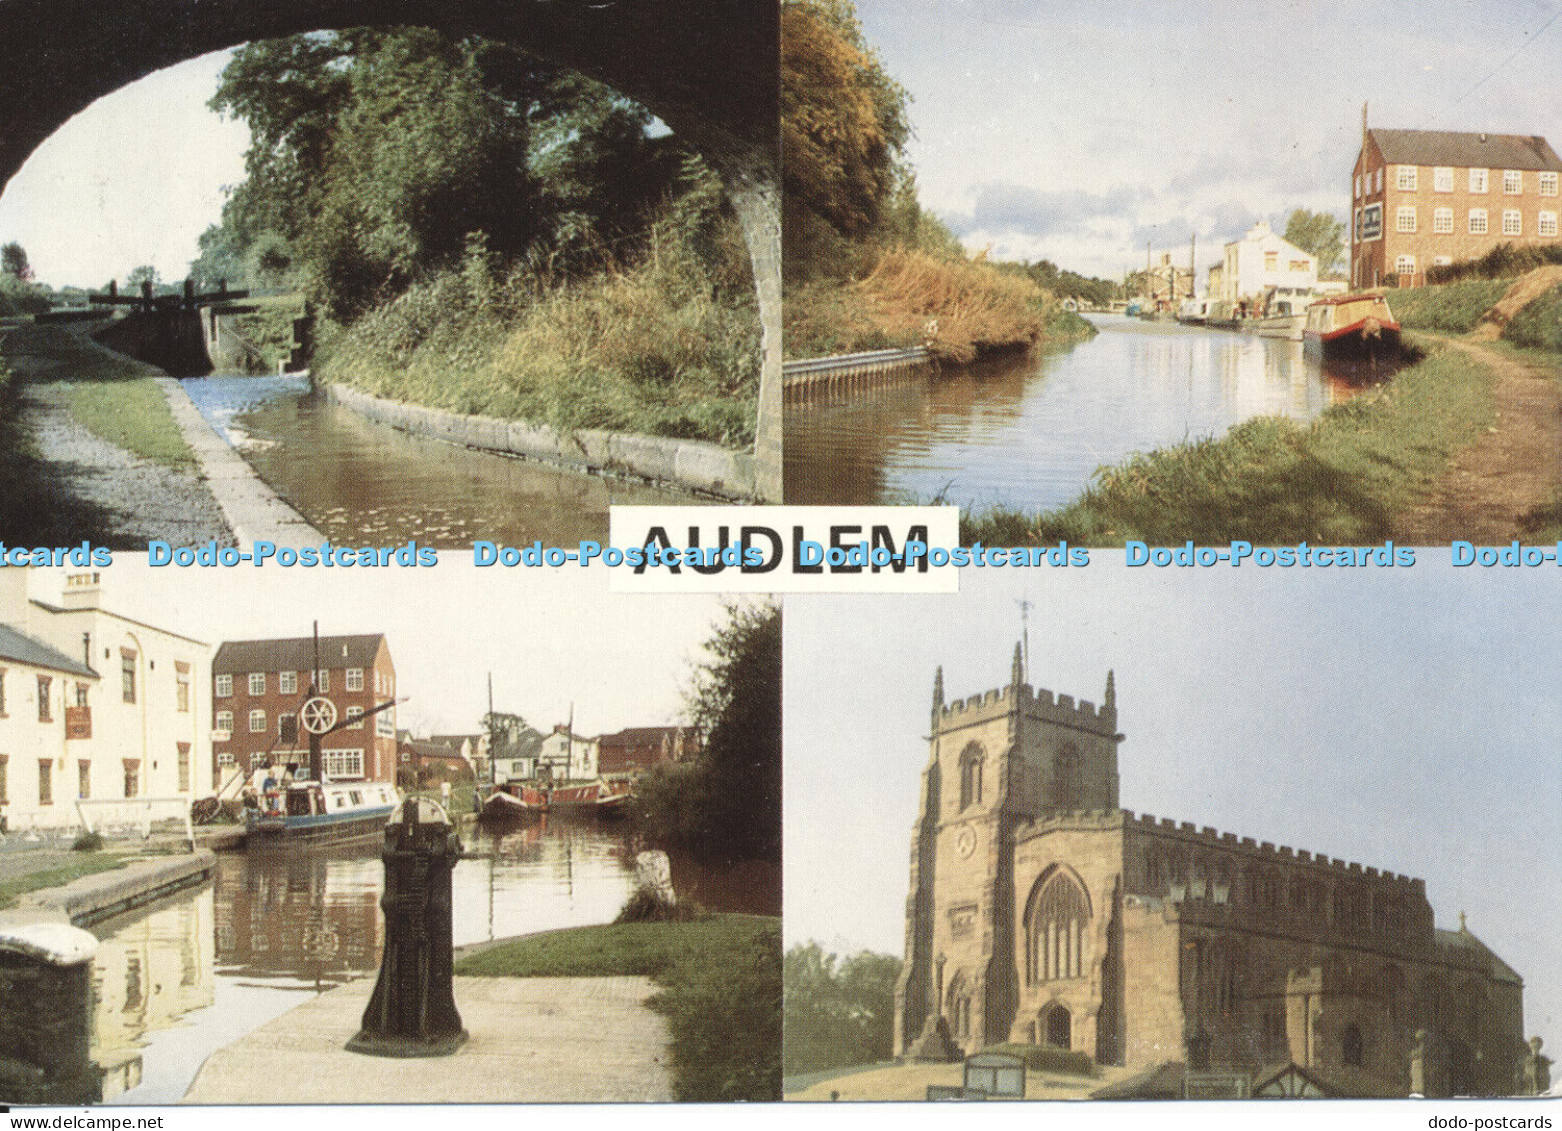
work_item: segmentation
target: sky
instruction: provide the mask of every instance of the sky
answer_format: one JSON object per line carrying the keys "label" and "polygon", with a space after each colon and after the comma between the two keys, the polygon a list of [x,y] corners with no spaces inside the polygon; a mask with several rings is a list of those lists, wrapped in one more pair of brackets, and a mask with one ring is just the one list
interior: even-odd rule
{"label": "sky", "polygon": [[[487,706],[487,676],[493,673],[495,710],[519,715],[544,732],[574,716],[576,733],[594,736],[640,725],[661,725],[682,721],[692,666],[704,659],[702,645],[725,617],[722,598],[708,595],[620,595],[607,592],[606,569],[528,571],[481,569],[447,560],[431,569],[347,569],[150,568],[123,554],[102,575],[103,608],[214,645],[232,639],[309,636],[316,619],[322,636],[383,632],[388,638],[399,687],[398,725],[419,733],[477,733]],[[31,597],[57,603],[65,571],[43,571],[31,580]]]}
{"label": "sky", "polygon": [[927,751],[928,715],[935,669],[942,663],[947,701],[1005,686],[1021,628],[1020,599],[1029,600],[1030,684],[1100,703],[1109,669],[1116,674],[1122,807],[1423,878],[1439,926],[1456,927],[1464,910],[1470,929],[1524,976],[1526,1031],[1562,1045],[1562,940],[1554,929],[1562,897],[1562,768],[1558,748],[1562,727],[1562,605],[1555,600],[1556,576],[1541,570],[1458,571],[1422,552],[1414,568],[1361,570],[1169,570],[1157,575],[1104,562],[1046,573],[964,570],[959,596],[789,599],[785,616],[785,935],[788,945],[813,939],[837,952],[903,953],[910,838]]}
{"label": "sky", "polygon": [[121,281],[136,266],[151,264],[165,281],[183,280],[199,251],[197,237],[219,219],[225,188],[243,179],[243,154],[249,143],[248,126],[222,118],[206,108],[231,51],[210,54],[158,72],[100,99],[65,124],[38,149],[0,195],[0,243],[20,242],[39,281],[55,286],[102,287],[111,277]]}
{"label": "sky", "polygon": [[909,149],[924,204],[951,226],[968,247],[1001,259],[1050,259],[1065,268],[1113,279],[1144,265],[1147,240],[1185,265],[1195,235],[1200,279],[1223,245],[1265,218],[1281,232],[1290,211],[1300,207],[1346,217],[1364,101],[1373,127],[1539,134],[1562,146],[1562,0],[1287,0],[1259,5],[1242,0],[1157,0],[1123,3],[1062,0],[856,0],[860,18],[888,73],[909,89],[915,138]]}

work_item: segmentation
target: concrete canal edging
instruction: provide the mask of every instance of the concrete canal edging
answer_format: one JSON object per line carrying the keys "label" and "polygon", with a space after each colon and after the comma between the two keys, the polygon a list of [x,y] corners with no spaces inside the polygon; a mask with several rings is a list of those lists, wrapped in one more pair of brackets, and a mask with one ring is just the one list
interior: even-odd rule
{"label": "concrete canal edging", "polygon": [[0,930],[31,924],[59,923],[85,927],[207,881],[215,871],[215,853],[198,848],[194,853],[137,860],[120,869],[90,874],[58,888],[45,889],[23,898],[18,906],[0,914]]}
{"label": "concrete canal edging", "polygon": [[240,542],[269,541],[279,545],[297,545],[322,541],[322,535],[265,483],[243,457],[221,437],[200,412],[179,380],[165,376],[157,378],[179,430],[197,459],[208,486],[235,538]]}
{"label": "concrete canal edging", "polygon": [[752,453],[735,452],[711,443],[591,429],[561,432],[542,425],[452,412],[384,398],[342,384],[326,383],[321,386],[334,401],[371,420],[412,433],[479,450],[529,458],[580,471],[625,475],[676,486],[737,503],[758,500],[756,461]]}

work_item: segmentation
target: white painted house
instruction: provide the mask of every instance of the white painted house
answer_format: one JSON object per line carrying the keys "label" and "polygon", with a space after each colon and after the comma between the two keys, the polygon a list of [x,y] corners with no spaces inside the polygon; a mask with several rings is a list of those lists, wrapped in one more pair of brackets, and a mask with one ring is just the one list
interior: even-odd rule
{"label": "white painted house", "polygon": [[[1290,243],[1273,231],[1267,221],[1261,220],[1240,239],[1225,244],[1223,261],[1218,277],[1211,271],[1211,297],[1232,303],[1260,301],[1271,289],[1278,294],[1311,294],[1317,283],[1317,265],[1315,257]],[[1213,291],[1217,284],[1220,289],[1218,294]]]}
{"label": "white painted house", "polygon": [[57,601],[29,596],[30,570],[0,568],[0,747],[0,811],[10,829],[79,825],[75,800],[189,799],[199,795],[197,764],[204,764],[210,749],[210,648],[205,643],[118,615],[101,607],[100,573],[71,574]]}

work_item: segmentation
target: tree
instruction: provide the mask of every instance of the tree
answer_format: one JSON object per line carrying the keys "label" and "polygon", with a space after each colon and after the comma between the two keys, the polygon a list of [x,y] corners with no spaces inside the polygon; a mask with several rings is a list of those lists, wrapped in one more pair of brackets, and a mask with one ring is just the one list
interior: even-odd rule
{"label": "tree", "polygon": [[1314,256],[1317,261],[1317,273],[1320,278],[1330,272],[1340,260],[1344,249],[1345,224],[1328,212],[1314,212],[1304,209],[1296,209],[1289,216],[1284,236],[1287,241]]}
{"label": "tree", "polygon": [[27,255],[21,244],[12,241],[0,248],[0,273],[22,282],[30,282],[34,276]]}
{"label": "tree", "polygon": [[781,860],[781,613],[774,605],[762,604],[729,606],[726,620],[704,646],[709,658],[697,668],[687,704],[691,725],[705,738],[700,754],[690,762],[659,771],[646,782],[641,797],[641,820],[652,839],[686,847],[707,861]]}
{"label": "tree", "polygon": [[160,283],[160,275],[157,269],[151,265],[141,265],[132,269],[125,278],[128,289],[139,289],[143,283],[149,283],[155,287]]}
{"label": "tree", "polygon": [[843,958],[824,951],[817,942],[810,942],[789,948],[783,959],[784,1010],[784,1071],[790,1075],[888,1060],[893,1050],[894,988],[902,966],[899,958],[865,951]]}

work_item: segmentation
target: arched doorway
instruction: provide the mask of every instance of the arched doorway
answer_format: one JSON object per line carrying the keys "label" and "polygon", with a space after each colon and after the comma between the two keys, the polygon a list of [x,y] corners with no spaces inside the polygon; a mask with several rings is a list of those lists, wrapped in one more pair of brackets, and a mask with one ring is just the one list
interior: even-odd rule
{"label": "arched doorway", "polygon": [[1046,1013],[1046,1026],[1047,1044],[1056,1048],[1071,1049],[1071,1016],[1067,1008],[1061,1005],[1056,1005]]}

